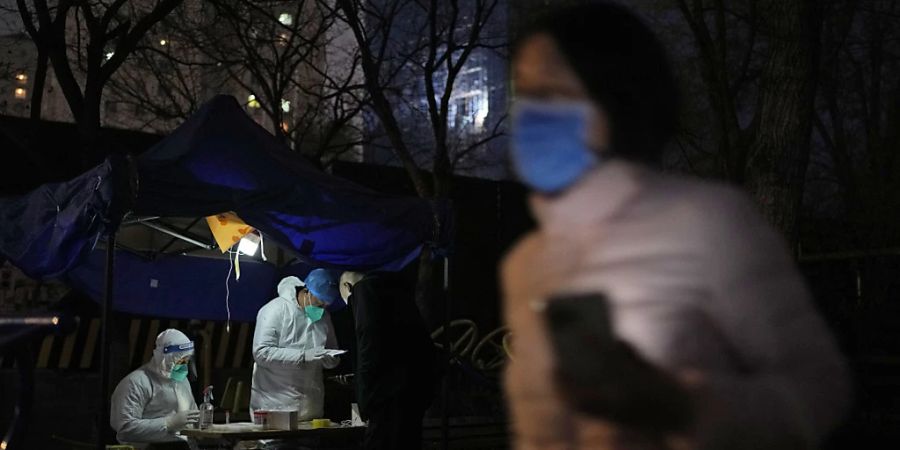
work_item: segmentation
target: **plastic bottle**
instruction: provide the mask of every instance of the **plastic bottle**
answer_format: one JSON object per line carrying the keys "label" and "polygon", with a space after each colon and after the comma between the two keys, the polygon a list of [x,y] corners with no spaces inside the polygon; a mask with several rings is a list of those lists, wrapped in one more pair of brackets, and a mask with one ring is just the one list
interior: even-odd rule
{"label": "plastic bottle", "polygon": [[213,386],[211,385],[204,389],[203,394],[203,402],[199,407],[200,412],[199,423],[199,429],[209,429],[213,423],[214,411],[214,407],[212,403],[213,399]]}

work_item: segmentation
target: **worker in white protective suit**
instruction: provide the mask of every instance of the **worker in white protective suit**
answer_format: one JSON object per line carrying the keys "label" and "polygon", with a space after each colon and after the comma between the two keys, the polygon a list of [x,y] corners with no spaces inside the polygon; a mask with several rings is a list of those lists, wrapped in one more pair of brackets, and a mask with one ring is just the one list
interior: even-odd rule
{"label": "worker in white protective suit", "polygon": [[252,348],[255,362],[253,370],[250,404],[251,412],[258,410],[298,411],[300,420],[309,420],[323,417],[324,395],[323,368],[334,368],[340,361],[338,357],[325,354],[325,349],[337,349],[337,344],[330,316],[324,307],[340,299],[337,277],[322,269],[314,269],[303,281],[293,276],[284,278],[278,285],[278,297],[265,304],[258,313]]}
{"label": "worker in white protective suit", "polygon": [[111,400],[110,425],[117,432],[117,441],[139,448],[146,448],[154,443],[186,441],[178,432],[189,424],[195,423],[200,416],[188,379],[188,363],[194,352],[194,344],[186,335],[176,329],[167,329],[157,336],[152,359],[148,362],[122,379],[116,387]]}

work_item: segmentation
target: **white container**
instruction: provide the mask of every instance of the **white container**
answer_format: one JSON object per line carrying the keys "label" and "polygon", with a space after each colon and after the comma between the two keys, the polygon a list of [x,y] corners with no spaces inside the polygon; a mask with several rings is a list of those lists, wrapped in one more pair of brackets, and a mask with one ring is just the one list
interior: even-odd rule
{"label": "white container", "polygon": [[268,421],[268,428],[271,429],[292,431],[297,429],[298,426],[299,412],[295,410],[293,411],[268,411],[267,417]]}

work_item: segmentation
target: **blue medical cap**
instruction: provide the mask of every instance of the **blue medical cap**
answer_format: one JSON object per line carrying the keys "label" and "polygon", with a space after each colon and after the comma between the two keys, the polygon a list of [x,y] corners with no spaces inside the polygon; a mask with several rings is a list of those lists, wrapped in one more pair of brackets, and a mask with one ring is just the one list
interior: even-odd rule
{"label": "blue medical cap", "polygon": [[318,268],[310,272],[307,276],[304,282],[307,288],[313,295],[329,305],[330,305],[341,299],[338,285],[339,283],[339,277],[324,269]]}

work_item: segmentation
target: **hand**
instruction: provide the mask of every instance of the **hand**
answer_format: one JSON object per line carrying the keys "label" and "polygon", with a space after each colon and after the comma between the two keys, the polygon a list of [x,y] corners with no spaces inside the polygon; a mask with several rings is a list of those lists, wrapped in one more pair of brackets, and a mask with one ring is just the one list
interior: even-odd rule
{"label": "hand", "polygon": [[684,379],[666,372],[646,360],[626,343],[619,341],[606,348],[600,347],[593,357],[576,358],[574,354],[567,354],[566,364],[558,364],[555,375],[560,397],[576,411],[587,416],[610,421],[621,427],[659,436],[678,435],[692,428],[695,413],[691,394],[686,384],[695,381],[693,372]]}
{"label": "hand", "polygon": [[577,431],[577,448],[603,448],[620,450],[625,449],[658,450],[689,450],[697,448],[692,436],[684,433],[674,434],[667,434],[663,436],[649,435],[643,431],[634,429],[602,419],[585,416],[577,413],[572,416],[573,423]]}
{"label": "hand", "polygon": [[304,351],[304,362],[313,362],[323,360],[324,356],[325,356],[324,349],[320,348],[315,349],[307,350]]}
{"label": "hand", "polygon": [[188,423],[195,423],[199,421],[199,410],[187,410],[169,414],[171,415],[166,416],[165,421],[166,428],[171,432],[179,431],[184,428]]}
{"label": "hand", "polygon": [[675,374],[678,380],[684,387],[690,391],[701,389],[707,384],[707,376],[705,372],[695,369],[682,369]]}
{"label": "hand", "polygon": [[340,362],[340,358],[337,356],[326,355],[322,357],[323,366],[328,369],[336,367]]}

